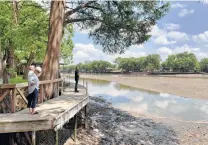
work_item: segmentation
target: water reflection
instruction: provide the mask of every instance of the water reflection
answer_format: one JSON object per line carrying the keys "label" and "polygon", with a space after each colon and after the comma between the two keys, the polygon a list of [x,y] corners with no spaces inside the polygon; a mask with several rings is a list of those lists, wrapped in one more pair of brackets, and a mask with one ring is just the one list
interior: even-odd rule
{"label": "water reflection", "polygon": [[101,81],[95,80],[87,80],[88,84],[89,94],[93,96],[101,96],[111,102],[113,106],[123,110],[135,113],[142,113],[162,117],[166,117],[183,120],[192,121],[201,121],[208,120],[208,101],[206,100],[194,99],[181,97],[174,95],[167,94],[161,93],[157,93],[149,91],[142,90],[124,85],[118,84],[114,82]]}

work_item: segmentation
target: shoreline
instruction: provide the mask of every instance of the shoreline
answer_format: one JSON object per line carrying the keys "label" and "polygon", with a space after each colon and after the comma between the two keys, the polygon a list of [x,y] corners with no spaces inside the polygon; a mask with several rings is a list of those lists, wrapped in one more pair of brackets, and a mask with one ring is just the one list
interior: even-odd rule
{"label": "shoreline", "polygon": [[[181,144],[186,145],[191,144],[196,145],[200,145],[207,144],[208,141],[207,126],[206,124],[185,123],[167,119],[154,119],[147,116],[135,116],[125,111],[112,107],[111,104],[101,97],[90,97],[89,109],[90,113],[89,117],[90,121],[90,132],[86,132],[85,130],[80,130],[78,133],[78,144],[83,145],[88,145],[95,144],[93,145],[119,144],[123,145],[127,144],[158,145],[163,144],[176,145]],[[64,145],[74,144],[70,138]]]}
{"label": "shoreline", "polygon": [[96,79],[101,80],[112,81],[125,85],[133,87],[140,89],[161,93],[176,95],[182,97],[188,98],[203,99],[207,100],[208,98],[208,86],[207,79],[195,77],[191,78],[192,77],[176,77],[156,76],[137,76],[117,75],[98,75],[82,74],[81,77],[83,79]]}

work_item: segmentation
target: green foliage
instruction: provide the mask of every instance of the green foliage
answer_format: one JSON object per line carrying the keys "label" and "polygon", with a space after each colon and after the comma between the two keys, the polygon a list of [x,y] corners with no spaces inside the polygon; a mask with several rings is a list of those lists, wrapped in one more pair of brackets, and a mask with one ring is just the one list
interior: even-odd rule
{"label": "green foliage", "polygon": [[76,66],[77,66],[80,71],[83,72],[88,72],[101,73],[108,72],[108,69],[113,67],[113,66],[110,62],[101,60],[96,60],[94,61],[88,61],[84,63],[80,63],[76,65],[70,65],[67,69],[70,71],[74,71]]}
{"label": "green foliage", "polygon": [[63,38],[62,37],[61,52],[61,59],[65,60],[64,61],[64,63],[70,64],[72,61],[73,57],[73,53],[72,53],[74,45],[73,44],[72,38],[73,36],[73,26],[71,25],[67,25],[65,29]]}
{"label": "green foliage", "polygon": [[[166,14],[169,8],[169,3],[162,3],[158,1],[91,1],[76,3],[72,2],[68,2],[69,12],[64,16],[66,17],[65,24],[76,23],[80,29],[90,30],[89,36],[93,39],[95,44],[98,44],[102,46],[104,52],[109,53],[122,53],[129,47],[134,44],[141,44],[148,40],[150,37],[149,31],[150,33],[152,26],[154,26],[159,19]],[[74,19],[70,16],[75,13],[76,17]],[[70,11],[71,8],[75,11]]]}
{"label": "green foliage", "polygon": [[132,57],[128,58],[119,58],[121,57],[116,58],[114,62],[119,66],[117,67],[126,71],[126,72],[133,71],[140,71],[147,70],[151,71],[158,70],[160,67],[160,56],[156,54],[151,54],[153,55],[149,55],[145,57],[140,57],[136,58]]}
{"label": "green foliage", "polygon": [[205,58],[200,61],[200,65],[201,71],[206,72],[208,72],[208,58]]}
{"label": "green foliage", "polygon": [[16,76],[15,78],[11,78],[9,81],[10,85],[11,84],[24,83],[28,81],[23,79],[22,80],[22,76]]}
{"label": "green foliage", "polygon": [[160,62],[161,60],[160,55],[156,54],[150,54],[152,55],[148,55],[145,59],[144,62],[144,66],[146,66],[146,69],[152,72],[152,71],[157,70],[160,68]]}
{"label": "green foliage", "polygon": [[166,61],[168,67],[170,67],[173,71],[182,72],[192,72],[199,71],[200,69],[200,67],[197,60],[195,55],[192,53],[191,53],[186,52],[177,54],[173,55],[170,55]]}
{"label": "green foliage", "polygon": [[49,17],[46,10],[42,8],[39,4],[33,1],[22,1],[17,5],[19,6],[18,15],[18,24],[15,26],[13,34],[13,42],[15,46],[15,54],[19,60],[23,60],[24,59],[28,60],[31,54],[34,54],[33,58],[37,61],[42,61],[45,54],[44,52],[45,52],[47,46],[47,42],[48,36],[47,38],[48,30],[48,21]]}
{"label": "green foliage", "polygon": [[12,31],[14,31],[10,28],[12,28],[12,12],[11,3],[4,1],[5,2],[1,2],[0,7],[0,45],[3,52],[7,50],[8,49],[9,49],[10,44],[9,46],[10,41],[9,41],[12,37]]}

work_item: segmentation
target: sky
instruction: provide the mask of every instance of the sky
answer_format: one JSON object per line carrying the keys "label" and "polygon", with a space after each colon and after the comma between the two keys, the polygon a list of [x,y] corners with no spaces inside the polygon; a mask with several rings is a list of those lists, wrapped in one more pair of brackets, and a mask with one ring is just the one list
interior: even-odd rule
{"label": "sky", "polygon": [[119,56],[122,57],[136,57],[145,56],[151,54],[159,54],[163,60],[167,59],[168,55],[180,53],[185,51],[194,53],[199,61],[203,58],[208,57],[208,2],[188,1],[171,1],[171,7],[168,13],[161,19],[157,23],[152,29],[151,33],[152,37],[148,41],[141,45],[134,45],[129,48],[124,54],[120,55],[108,55],[102,52],[101,46],[93,44],[93,40],[89,39],[87,32],[81,31],[76,30],[74,34],[73,41],[74,42],[73,57],[74,64],[91,60],[104,60],[112,62]]}

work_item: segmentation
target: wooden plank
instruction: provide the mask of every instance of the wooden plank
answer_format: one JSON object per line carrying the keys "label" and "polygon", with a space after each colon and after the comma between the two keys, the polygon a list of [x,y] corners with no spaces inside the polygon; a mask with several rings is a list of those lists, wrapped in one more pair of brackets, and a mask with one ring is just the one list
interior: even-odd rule
{"label": "wooden plank", "polygon": [[11,102],[11,111],[12,113],[16,112],[16,98],[15,100],[16,94],[16,89],[15,87],[12,91]]}
{"label": "wooden plank", "polygon": [[27,105],[28,103],[28,102],[26,98],[22,92],[19,88],[17,88],[17,92],[18,92],[25,102]]}
{"label": "wooden plank", "polygon": [[59,143],[58,131],[56,131],[56,145],[60,144]]}
{"label": "wooden plank", "polygon": [[89,98],[86,94],[86,90],[82,87],[80,87],[80,92],[78,93],[74,93],[72,87],[70,92],[66,93],[63,95],[53,99],[46,101],[39,105],[40,106],[35,109],[40,113],[36,115],[32,115],[28,114],[28,109],[25,109],[21,111],[11,114],[4,115],[0,115],[0,133],[15,132],[21,132],[32,131],[43,130],[54,129],[55,131],[62,127],[71,118],[76,114],[89,102]]}
{"label": "wooden plank", "polygon": [[10,90],[6,90],[6,92],[3,92],[5,93],[1,96],[0,97],[0,102],[8,95],[9,95]]}
{"label": "wooden plank", "polygon": [[44,99],[44,91],[43,93],[44,90],[43,85],[40,85],[40,103],[42,103]]}
{"label": "wooden plank", "polygon": [[85,118],[84,117],[85,121],[85,128],[88,132],[88,109],[87,104],[84,108],[84,112]]}
{"label": "wooden plank", "polygon": [[11,89],[16,88],[16,84],[2,84],[1,86],[0,84],[0,88],[3,89]]}
{"label": "wooden plank", "polygon": [[60,129],[60,127],[61,129],[63,125],[67,122],[76,114],[89,102],[89,97],[87,97],[85,98],[74,106],[68,110],[67,110],[59,115],[60,116],[55,117],[55,119],[54,123],[53,123],[55,127],[54,130],[56,131]]}
{"label": "wooden plank", "polygon": [[51,129],[51,122],[50,120],[46,120],[44,121],[34,121],[26,122],[28,121],[20,122],[12,122],[0,123],[0,133],[4,133],[17,132],[21,132],[34,131],[43,130],[47,130]]}
{"label": "wooden plank", "polygon": [[32,145],[32,142],[29,136],[28,132],[24,132],[25,135],[30,145],[31,143]]}

